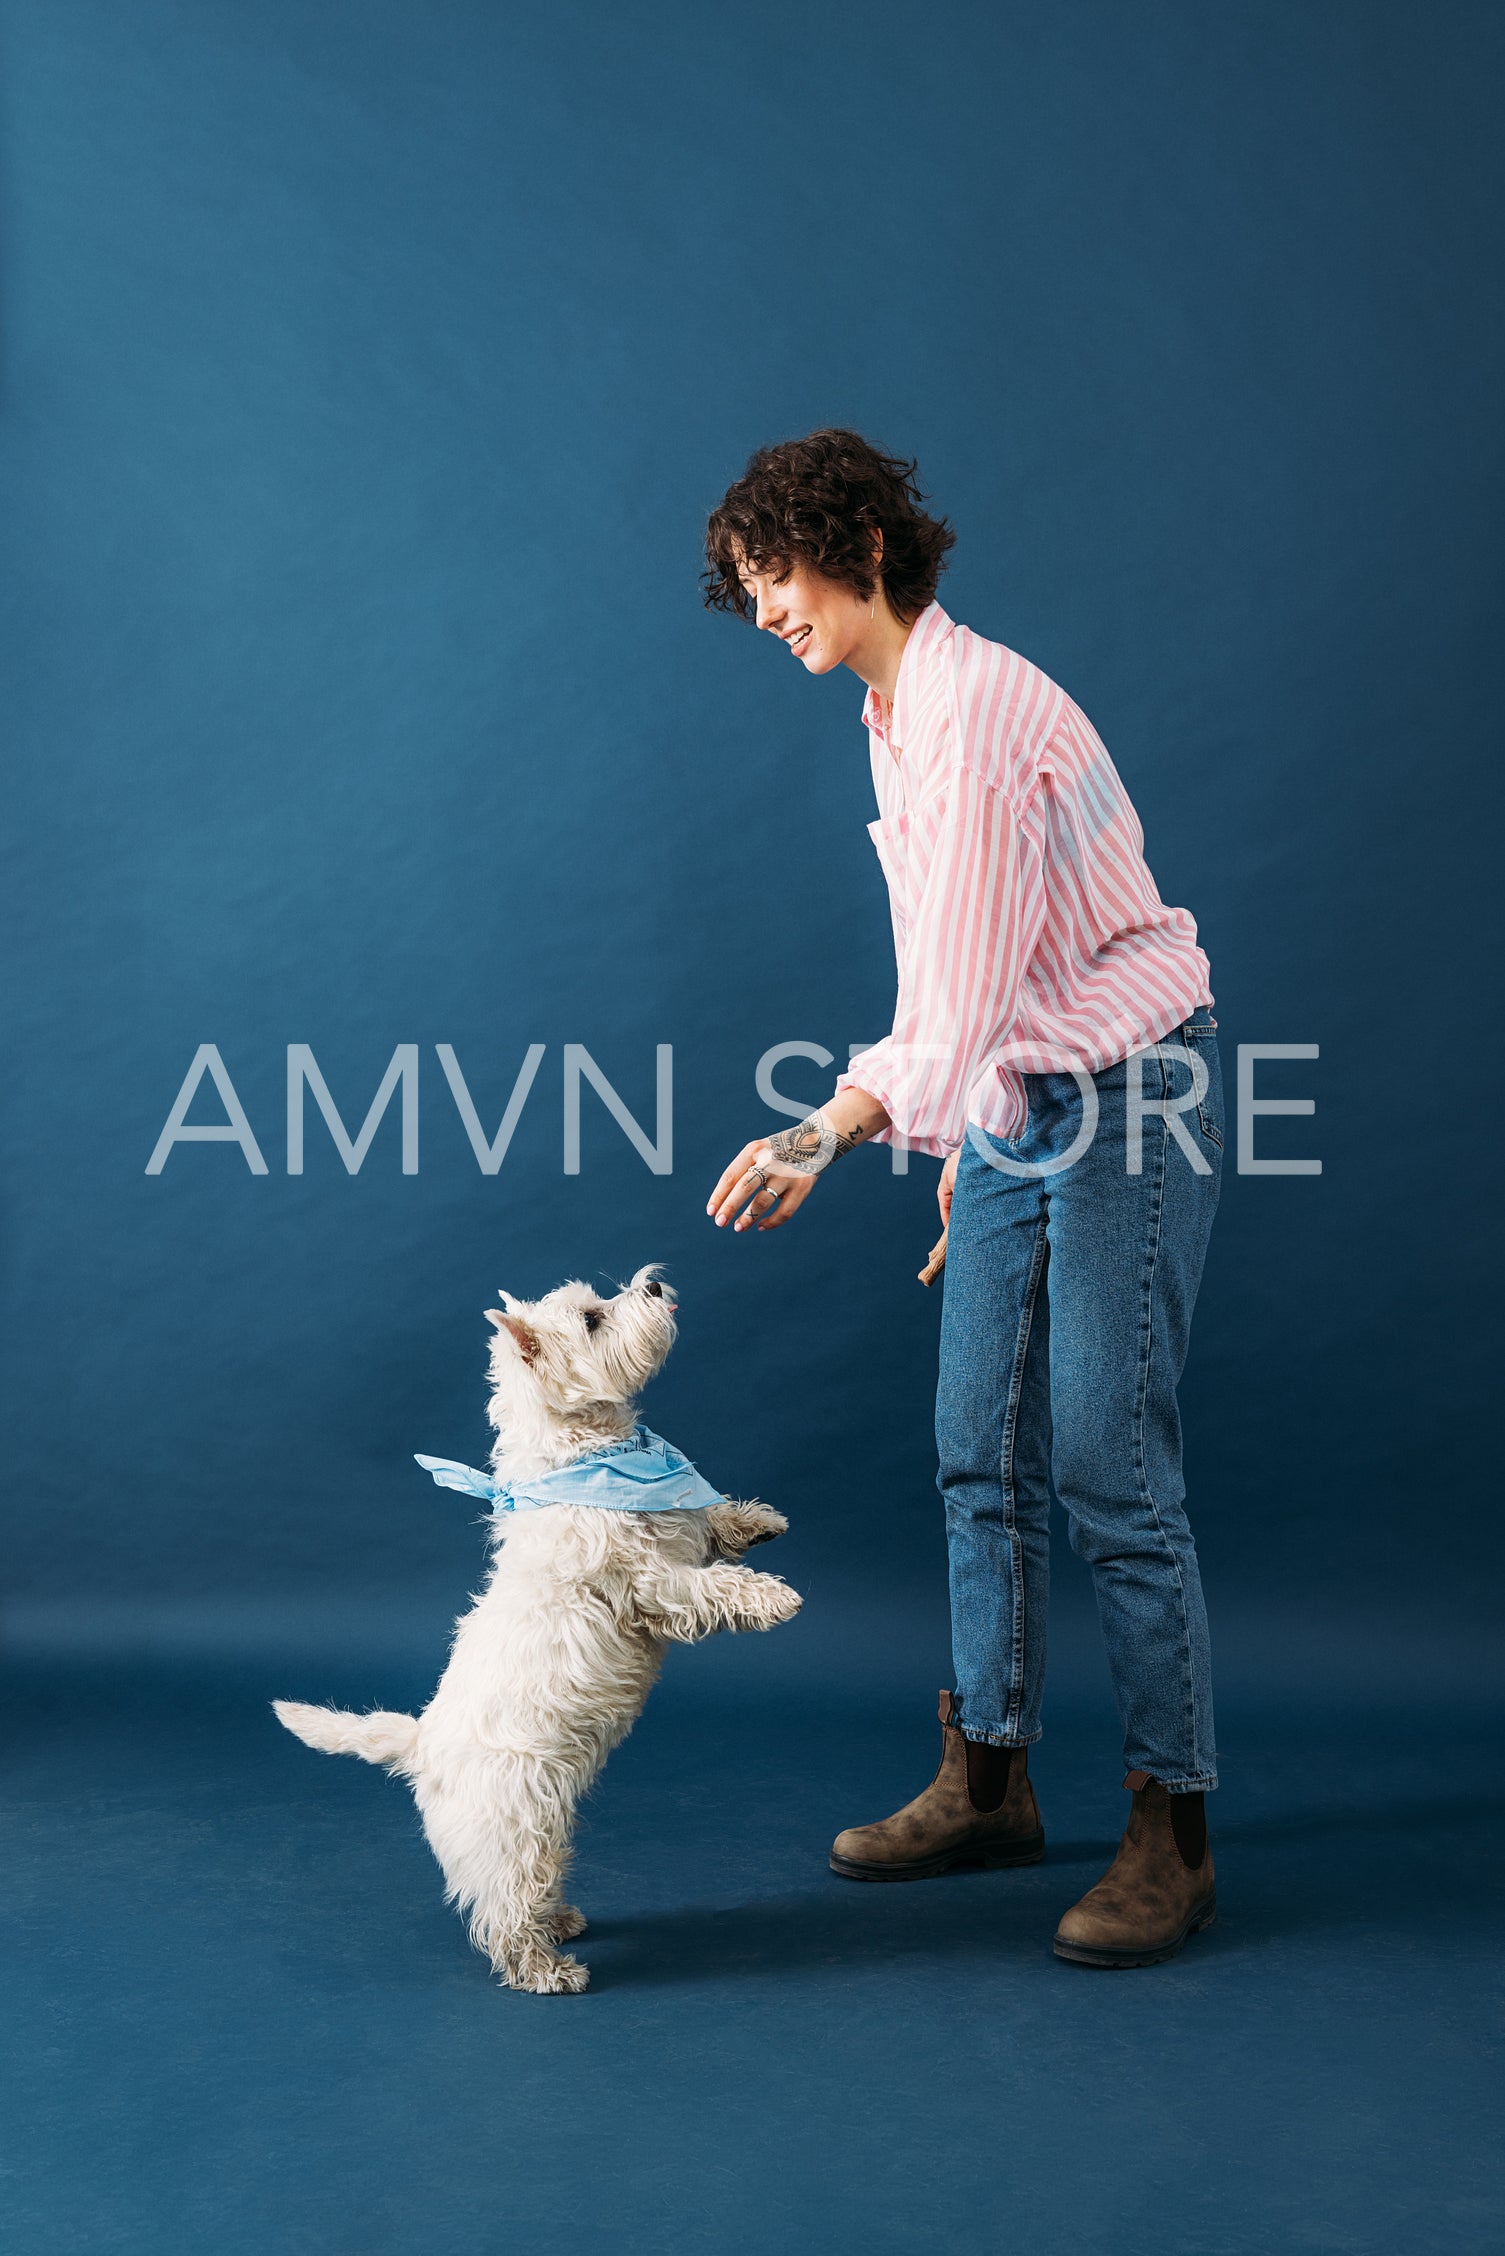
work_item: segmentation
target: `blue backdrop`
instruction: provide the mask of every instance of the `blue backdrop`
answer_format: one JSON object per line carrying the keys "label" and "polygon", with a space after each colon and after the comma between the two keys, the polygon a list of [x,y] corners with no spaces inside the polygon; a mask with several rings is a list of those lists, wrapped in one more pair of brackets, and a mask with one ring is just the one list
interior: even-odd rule
{"label": "blue backdrop", "polygon": [[[1337,1678],[1407,1711],[1483,1670],[1499,1536],[1491,1391],[1498,1360],[1497,640],[1501,447],[1500,12],[1328,0],[1322,5],[820,5],[799,12],[377,0],[54,0],[4,10],[3,350],[10,803],[5,1392],[12,1650],[45,1668],[246,1665],[246,1714],[274,1690],[382,1697],[375,1675],[318,1656],[402,1654],[418,1689],[478,1568],[475,1525],[411,1465],[414,1449],[480,1461],[487,1302],[662,1259],[682,1296],[682,1340],[647,1415],[722,1484],[790,1510],[782,1567],[811,1601],[786,1637],[682,1666],[751,1699],[777,1681],[811,1703],[885,1697],[920,1720],[948,1662],[929,1422],[938,1306],[913,1280],[934,1233],[934,1162],[860,1154],[776,1237],[733,1242],[703,1218],[710,1181],[770,1114],[753,1079],[773,1044],[847,1050],[887,1030],[894,971],[855,678],[806,679],[767,638],[699,607],[703,517],[755,444],[841,421],[909,454],[960,537],[942,602],[1059,679],[1101,730],[1140,811],[1163,896],[1192,907],[1211,958],[1230,1094],[1239,1042],[1317,1043],[1318,1060],[1260,1067],[1259,1094],[1314,1097],[1315,1117],[1258,1123],[1261,1153],[1321,1157],[1321,1176],[1228,1176],[1183,1396],[1192,1508],[1239,1730]],[[417,1045],[418,1171],[405,1174],[396,1098],[352,1176],[311,1101],[304,1173],[287,1172],[287,1046],[308,1043],[353,1134],[399,1044]],[[657,1046],[673,1045],[672,1171],[654,1174],[587,1084],[578,1174],[564,1173],[564,1045],[581,1043],[652,1137]],[[202,1043],[216,1044],[267,1164],[226,1143],[181,1143],[145,1170]],[[546,1048],[503,1165],[481,1171],[436,1052],[451,1044],[491,1137],[531,1043]],[[1060,1650],[1102,1697],[1068,1562]],[[366,1810],[373,1782],[329,1768],[294,1789]],[[832,1074],[796,1055],[775,1076],[794,1101],[819,1098]],[[189,1118],[226,1117],[206,1079]]]}

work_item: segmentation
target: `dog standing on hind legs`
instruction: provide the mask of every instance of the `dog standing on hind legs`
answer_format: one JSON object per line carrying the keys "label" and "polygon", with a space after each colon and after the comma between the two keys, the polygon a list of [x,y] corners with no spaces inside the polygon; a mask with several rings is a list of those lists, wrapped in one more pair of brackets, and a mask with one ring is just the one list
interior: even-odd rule
{"label": "dog standing on hind legs", "polygon": [[409,1781],[450,1900],[467,1916],[471,1938],[510,1987],[551,1994],[584,1990],[589,1970],[557,1947],[584,1931],[586,1920],[563,1896],[577,1804],[641,1712],[670,1642],[692,1643],[721,1628],[766,1630],[795,1616],[802,1600],[784,1581],[741,1564],[744,1551],[785,1531],[786,1519],[761,1504],[725,1500],[674,1450],[636,1420],[635,1396],[662,1365],[675,1339],[675,1309],[650,1264],[610,1298],[570,1281],[531,1304],[504,1293],[505,1308],[485,1312],[492,1325],[489,1416],[497,1436],[489,1475],[443,1459],[419,1458],[440,1483],[491,1500],[493,1563],[483,1591],[457,1625],[450,1659],[429,1706],[418,1717],[382,1711],[361,1715],[281,1700],[273,1705],[282,1724],[312,1747],[377,1763]]}

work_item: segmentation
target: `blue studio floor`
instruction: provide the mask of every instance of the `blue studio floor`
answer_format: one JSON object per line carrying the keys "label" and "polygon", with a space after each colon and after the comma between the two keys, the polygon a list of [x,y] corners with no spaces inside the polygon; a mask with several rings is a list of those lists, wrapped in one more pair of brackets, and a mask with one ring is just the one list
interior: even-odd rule
{"label": "blue studio floor", "polygon": [[1104,1976],[1054,1961],[1053,1921],[1107,1861],[1122,1816],[1112,1722],[1091,1658],[1067,1646],[1034,1765],[1051,1844],[1043,1867],[894,1888],[842,1884],[824,1869],[832,1830],[891,1808],[928,1777],[936,1744],[931,1687],[816,1664],[831,1649],[792,1636],[782,1663],[774,1640],[738,1639],[680,1655],[589,1806],[575,1892],[590,1918],[591,1991],[580,1999],[519,1997],[496,1988],[446,1911],[406,1793],[374,1771],[312,1754],[275,1728],[264,1702],[278,1692],[385,1705],[421,1702],[432,1672],[422,1655],[92,1661],[25,1647],[11,1657],[7,1759],[10,2055],[3,2204],[11,2256],[459,2256],[487,2252],[1019,2251],[1019,2255],[1496,2252],[1505,2242],[1497,2143],[1497,1896],[1504,1819],[1496,1709],[1455,1674],[1431,1700],[1348,1684],[1340,1668],[1272,1708],[1234,1668],[1223,1694],[1224,1787],[1212,1805],[1223,1911],[1215,1927],[1168,1967]]}

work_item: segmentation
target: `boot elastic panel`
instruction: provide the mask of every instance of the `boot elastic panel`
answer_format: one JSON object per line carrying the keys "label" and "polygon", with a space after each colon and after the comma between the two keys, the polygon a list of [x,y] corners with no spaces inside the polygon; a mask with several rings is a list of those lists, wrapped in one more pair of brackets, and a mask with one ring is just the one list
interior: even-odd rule
{"label": "boot elastic panel", "polygon": [[1014,1759],[1022,1750],[1009,1746],[965,1740],[965,1752],[967,1797],[971,1807],[981,1815],[989,1815],[1001,1808],[1008,1795]]}
{"label": "boot elastic panel", "polygon": [[1205,1860],[1208,1844],[1204,1797],[1200,1791],[1170,1796],[1170,1816],[1172,1833],[1179,1856],[1186,1869],[1193,1871],[1199,1869]]}

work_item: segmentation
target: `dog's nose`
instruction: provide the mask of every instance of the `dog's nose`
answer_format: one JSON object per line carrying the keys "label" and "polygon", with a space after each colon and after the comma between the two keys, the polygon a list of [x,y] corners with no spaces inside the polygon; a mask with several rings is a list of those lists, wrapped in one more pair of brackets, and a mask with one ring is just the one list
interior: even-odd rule
{"label": "dog's nose", "polygon": [[648,1280],[646,1290],[652,1297],[662,1297],[663,1287],[657,1279]]}

